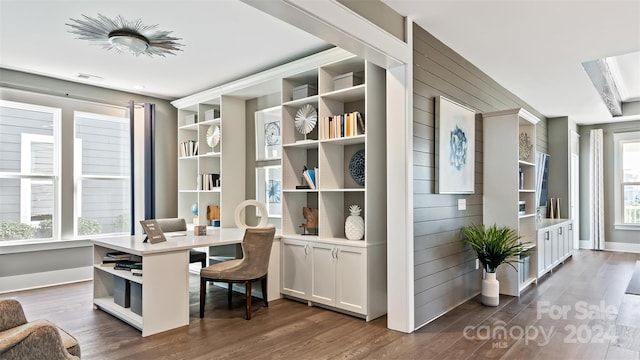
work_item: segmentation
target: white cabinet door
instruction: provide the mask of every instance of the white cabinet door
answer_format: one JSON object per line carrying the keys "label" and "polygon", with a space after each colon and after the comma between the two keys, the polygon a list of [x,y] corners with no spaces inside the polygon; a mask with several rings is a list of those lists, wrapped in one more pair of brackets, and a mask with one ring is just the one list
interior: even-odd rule
{"label": "white cabinet door", "polygon": [[551,267],[557,265],[559,258],[559,243],[561,239],[560,238],[560,233],[559,227],[554,227],[554,228],[550,230],[551,236],[551,253],[552,257],[551,262]]}
{"label": "white cabinet door", "polygon": [[566,230],[566,225],[562,225],[557,228],[558,235],[558,258],[559,262],[564,258],[565,250]]}
{"label": "white cabinet door", "polygon": [[554,239],[554,233],[552,229],[546,231],[547,235],[545,237],[545,260],[544,262],[545,266],[545,270],[548,270],[547,271],[551,269],[553,265],[552,256],[552,251]]}
{"label": "white cabinet door", "polygon": [[548,235],[548,231],[538,231],[537,249],[538,259],[537,263],[538,265],[538,275],[540,276],[544,274],[546,269],[545,260],[545,252],[548,244],[547,239]]}
{"label": "white cabinet door", "polygon": [[572,254],[573,240],[573,222],[569,222],[566,226],[565,243],[565,249],[564,249],[566,258]]}
{"label": "white cabinet door", "polygon": [[310,251],[306,241],[283,238],[281,242],[282,253],[281,286],[281,293],[304,299],[308,299],[309,295],[310,273],[309,268],[309,255]]}
{"label": "white cabinet door", "polygon": [[336,246],[322,243],[310,243],[311,251],[311,289],[310,300],[327,305],[335,305],[336,293]]}
{"label": "white cabinet door", "polygon": [[357,313],[366,314],[367,310],[366,293],[367,275],[366,268],[366,249],[342,246],[339,246],[336,252],[337,262],[336,276],[337,282],[337,301],[336,306],[343,309]]}

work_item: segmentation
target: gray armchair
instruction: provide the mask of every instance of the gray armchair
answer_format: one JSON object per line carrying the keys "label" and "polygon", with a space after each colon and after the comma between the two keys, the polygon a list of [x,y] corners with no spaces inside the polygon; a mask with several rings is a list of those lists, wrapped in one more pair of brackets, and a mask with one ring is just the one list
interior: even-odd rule
{"label": "gray armchair", "polygon": [[76,339],[52,323],[46,320],[27,321],[21,305],[16,299],[0,299],[0,359],[6,360],[29,359],[49,360],[68,359],[80,359],[80,348]]}

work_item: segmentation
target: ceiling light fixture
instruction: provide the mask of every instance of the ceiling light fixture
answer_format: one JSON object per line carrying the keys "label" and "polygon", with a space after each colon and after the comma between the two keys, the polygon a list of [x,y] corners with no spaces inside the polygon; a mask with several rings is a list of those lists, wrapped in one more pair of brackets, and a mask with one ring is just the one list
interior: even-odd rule
{"label": "ceiling light fixture", "polygon": [[136,56],[143,54],[149,56],[157,55],[165,57],[165,53],[175,55],[174,51],[181,51],[180,47],[185,45],[175,42],[181,38],[169,36],[172,32],[156,30],[159,25],[144,25],[140,19],[133,21],[129,21],[118,15],[114,20],[98,13],[98,18],[92,18],[82,14],[84,20],[70,19],[73,23],[65,24],[73,29],[68,32],[78,35],[79,39],[91,41],[107,50],[115,50],[120,53],[123,52],[129,52]]}

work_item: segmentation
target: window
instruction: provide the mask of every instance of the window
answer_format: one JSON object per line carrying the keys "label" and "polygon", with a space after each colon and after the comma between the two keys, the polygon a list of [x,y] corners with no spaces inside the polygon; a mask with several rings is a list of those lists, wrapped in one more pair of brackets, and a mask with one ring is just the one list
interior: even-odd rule
{"label": "window", "polygon": [[615,185],[615,216],[617,229],[635,229],[640,230],[640,132],[614,133],[615,173],[614,177]]}
{"label": "window", "polygon": [[96,234],[125,234],[130,232],[131,207],[130,174],[130,138],[129,119],[125,117],[117,117],[81,112],[74,112],[74,119],[75,125],[74,164],[75,204],[76,214],[74,226],[74,235],[78,237],[85,237]]}
{"label": "window", "polygon": [[0,241],[13,240],[48,239],[59,234],[60,215],[59,206],[59,172],[60,166],[59,155],[60,151],[59,130],[61,115],[60,109],[0,100],[0,183]]}

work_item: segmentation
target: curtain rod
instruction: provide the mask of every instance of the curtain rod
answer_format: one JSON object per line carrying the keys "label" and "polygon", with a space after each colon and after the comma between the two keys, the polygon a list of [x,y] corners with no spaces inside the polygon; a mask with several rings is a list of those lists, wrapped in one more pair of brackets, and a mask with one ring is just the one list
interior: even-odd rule
{"label": "curtain rod", "polygon": [[[126,100],[121,103],[106,102],[102,99],[94,98],[86,96],[65,91],[56,90],[31,86],[4,81],[0,81],[0,89],[4,88],[4,89],[22,92],[34,93],[42,95],[73,100],[88,103],[106,106],[109,106],[121,108],[129,108],[129,100]],[[134,106],[137,108],[143,108],[145,103],[138,103],[134,102]]]}

